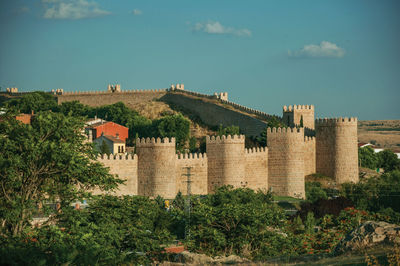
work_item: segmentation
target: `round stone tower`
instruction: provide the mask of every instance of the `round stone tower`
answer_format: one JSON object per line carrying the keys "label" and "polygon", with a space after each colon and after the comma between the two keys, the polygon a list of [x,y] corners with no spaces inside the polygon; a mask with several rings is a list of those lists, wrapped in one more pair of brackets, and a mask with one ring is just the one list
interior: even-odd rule
{"label": "round stone tower", "polygon": [[358,163],[357,130],[357,118],[335,118],[331,119],[316,119],[316,162],[317,172],[329,176],[334,177],[337,183],[354,182],[359,182]]}
{"label": "round stone tower", "polygon": [[245,185],[245,135],[236,135],[232,136],[228,135],[229,136],[216,137],[212,136],[212,137],[207,136],[206,141],[206,149],[208,160],[208,191],[213,192],[217,186],[232,185],[235,187],[244,187]]}
{"label": "round stone tower", "polygon": [[146,196],[155,197],[159,195],[165,198],[170,199],[174,198],[176,193],[176,166],[175,143],[175,138],[167,139],[169,138],[159,139],[150,138],[144,139],[136,139],[136,151],[138,158],[138,194]]}
{"label": "round stone tower", "polygon": [[305,182],[304,177],[305,173],[304,160],[305,153],[304,144],[304,128],[268,128],[267,131],[268,163],[268,183],[271,190],[278,195],[295,197],[300,198],[305,198]]}

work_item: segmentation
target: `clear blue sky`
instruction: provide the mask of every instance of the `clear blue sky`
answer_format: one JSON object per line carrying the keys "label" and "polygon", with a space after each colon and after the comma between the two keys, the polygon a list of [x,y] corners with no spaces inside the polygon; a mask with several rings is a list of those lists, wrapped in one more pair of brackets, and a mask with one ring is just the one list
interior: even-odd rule
{"label": "clear blue sky", "polygon": [[360,119],[400,119],[400,1],[373,0],[275,0],[245,1],[223,0],[181,1],[125,0],[0,0],[0,7],[0,87],[4,88],[14,86],[23,91],[36,89],[93,90],[106,89],[107,83],[120,83],[123,89],[147,89],[168,87],[172,83],[185,83],[185,88],[205,93],[227,91],[232,101],[273,114],[281,114],[282,105],[297,104],[315,104],[317,117],[356,116]]}

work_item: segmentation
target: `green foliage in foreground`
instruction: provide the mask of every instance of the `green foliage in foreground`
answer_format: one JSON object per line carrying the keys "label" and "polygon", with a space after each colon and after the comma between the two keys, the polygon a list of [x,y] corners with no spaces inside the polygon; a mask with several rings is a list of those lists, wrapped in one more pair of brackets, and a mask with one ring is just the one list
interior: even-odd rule
{"label": "green foliage in foreground", "polygon": [[48,225],[17,237],[2,240],[0,251],[0,264],[27,264],[31,265],[48,264],[101,265],[111,265],[127,263],[144,264],[150,264],[154,259],[162,260],[164,256],[161,244],[166,243],[171,239],[164,222],[166,211],[158,206],[154,201],[144,197],[135,196],[135,197],[128,196],[121,198],[110,196],[100,196],[90,200],[88,209],[76,210],[69,208],[63,208],[61,213],[57,214],[54,218],[58,221],[56,225]]}
{"label": "green foliage in foreground", "polygon": [[326,191],[324,190],[319,182],[305,182],[305,189],[307,202],[308,201],[313,203],[320,199],[328,199]]}
{"label": "green foliage in foreground", "polygon": [[285,215],[282,209],[272,202],[272,196],[268,193],[258,192],[248,189],[236,189],[234,190],[230,187],[221,187],[215,193],[202,198],[197,198],[193,204],[193,209],[191,217],[191,233],[188,247],[194,251],[211,255],[224,255],[235,254],[252,258],[259,258],[281,254],[291,253],[291,242],[280,230],[283,226],[285,222]]}
{"label": "green foliage in foreground", "polygon": [[38,206],[43,205],[47,201],[59,201],[64,207],[78,198],[87,197],[87,189],[98,188],[105,190],[114,189],[122,181],[113,177],[103,165],[95,161],[95,155],[91,145],[83,144],[84,138],[80,133],[83,127],[83,122],[78,118],[50,112],[42,112],[35,115],[31,125],[23,124],[12,117],[5,115],[1,117],[0,126],[0,229],[0,233],[6,234],[19,235],[28,227],[33,214],[37,212]]}
{"label": "green foliage in foreground", "polygon": [[364,180],[356,184],[348,183],[342,185],[341,195],[348,198],[354,202],[356,208],[376,212],[380,211],[382,209],[390,208],[397,212],[400,212],[400,171],[396,170],[391,172],[385,173],[380,176],[372,177],[366,180]]}

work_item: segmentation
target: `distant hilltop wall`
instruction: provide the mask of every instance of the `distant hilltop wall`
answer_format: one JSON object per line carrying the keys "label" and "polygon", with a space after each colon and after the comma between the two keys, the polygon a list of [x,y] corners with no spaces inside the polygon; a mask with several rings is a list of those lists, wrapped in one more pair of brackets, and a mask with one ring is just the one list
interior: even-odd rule
{"label": "distant hilltop wall", "polygon": [[158,89],[154,90],[124,90],[116,92],[108,91],[99,91],[77,92],[64,92],[60,95],[56,95],[58,104],[65,102],[72,101],[79,101],[80,103],[88,105],[94,107],[113,104],[118,102],[122,102],[129,106],[138,103],[150,101],[161,98],[163,96],[167,93],[167,89]]}
{"label": "distant hilltop wall", "polygon": [[[70,101],[78,101],[84,104],[94,107],[112,104],[122,102],[129,106],[139,103],[151,101],[158,99],[163,101],[181,106],[197,115],[207,124],[213,126],[217,126],[221,125],[225,126],[239,126],[242,132],[249,136],[257,136],[265,129],[267,120],[273,117],[279,120],[282,118],[276,116],[272,116],[266,113],[229,101],[228,100],[228,93],[224,92],[210,95],[184,90],[184,84],[176,84],[167,89],[145,90],[121,90],[120,85],[109,85],[107,90],[102,91],[70,92],[64,92],[61,88],[53,92],[57,99],[58,104]],[[215,104],[217,100],[221,104]]]}
{"label": "distant hilltop wall", "polygon": [[258,119],[233,109],[229,109],[211,102],[204,101],[200,98],[189,97],[181,93],[168,93],[159,99],[161,100],[178,105],[189,110],[195,114],[205,123],[212,126],[217,126],[221,125],[225,127],[234,125],[239,127],[242,133],[251,136],[257,136],[267,127],[267,122]]}

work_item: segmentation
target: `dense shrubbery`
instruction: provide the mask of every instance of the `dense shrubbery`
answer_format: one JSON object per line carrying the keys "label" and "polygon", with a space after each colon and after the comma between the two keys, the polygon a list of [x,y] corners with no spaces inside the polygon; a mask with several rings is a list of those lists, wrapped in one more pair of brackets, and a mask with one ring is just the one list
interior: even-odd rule
{"label": "dense shrubbery", "polygon": [[386,212],[390,212],[389,208],[396,212],[400,212],[400,171],[397,170],[385,173],[380,176],[372,177],[356,184],[351,183],[343,184],[342,187],[341,194],[354,202],[356,208],[374,212],[378,212],[382,211]]}
{"label": "dense shrubbery", "polygon": [[[233,254],[243,255],[251,257],[257,257],[267,250],[271,253],[280,250],[276,248],[281,244],[284,238],[278,233],[284,224],[285,216],[283,211],[276,205],[272,203],[272,198],[270,194],[261,192],[255,192],[249,189],[239,189],[233,190],[229,187],[221,187],[215,193],[202,198],[197,198],[193,203],[193,210],[191,216],[191,237],[188,245],[190,249],[200,252],[212,255]],[[275,251],[271,247],[275,245]]]}
{"label": "dense shrubbery", "polygon": [[361,166],[372,169],[383,168],[385,172],[389,172],[395,170],[400,170],[400,159],[398,159],[396,154],[389,150],[385,150],[375,153],[371,147],[367,146],[368,147],[359,148],[358,155],[359,153],[359,159]]}
{"label": "dense shrubbery", "polygon": [[54,225],[49,225],[36,229],[27,230],[22,234],[16,237],[3,238],[0,251],[0,263],[9,265],[14,264],[28,264],[32,265],[45,264],[98,264],[105,265],[127,263],[148,264],[155,259],[162,260],[164,256],[162,244],[170,242],[171,236],[164,222],[167,214],[164,208],[160,208],[154,201],[144,197],[125,197],[121,198],[110,196],[100,196],[92,199],[89,203],[89,207],[81,210],[75,210],[71,208],[65,208],[53,218],[58,222]]}

